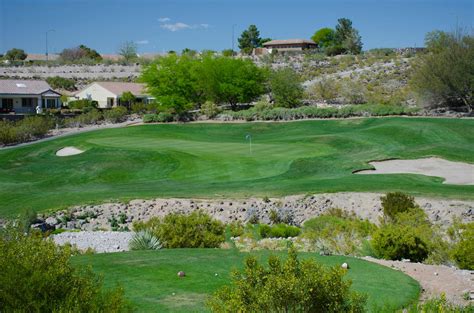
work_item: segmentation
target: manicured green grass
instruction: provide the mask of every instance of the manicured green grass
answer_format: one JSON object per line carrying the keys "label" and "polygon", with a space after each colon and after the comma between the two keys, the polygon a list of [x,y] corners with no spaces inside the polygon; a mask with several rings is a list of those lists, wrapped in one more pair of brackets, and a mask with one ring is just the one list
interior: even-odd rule
{"label": "manicured green grass", "polygon": [[[150,125],[94,131],[8,150],[0,151],[0,216],[9,216],[26,207],[37,210],[52,209],[84,203],[121,199],[160,197],[194,197],[211,198],[218,197],[277,196],[293,194],[348,191],[369,192],[405,191],[415,195],[474,199],[474,186],[444,185],[441,178],[418,175],[353,175],[352,171],[370,167],[367,162],[374,159],[397,158],[415,158],[438,156],[450,160],[474,163],[474,119],[397,118],[368,118],[364,119],[330,120],[277,123]],[[67,157],[57,157],[54,152],[66,146],[73,146],[85,150],[83,154]],[[252,154],[245,138],[247,134],[252,134]]]}
{"label": "manicured green grass", "polygon": [[[73,263],[79,265],[91,265],[94,271],[103,274],[106,287],[114,287],[118,282],[125,290],[126,296],[133,302],[139,312],[166,312],[170,311],[185,312],[194,312],[205,311],[205,304],[206,298],[222,285],[229,283],[229,274],[232,269],[242,268],[244,259],[249,253],[241,253],[236,250],[210,249],[173,249],[157,251],[136,251],[123,253],[87,255],[73,257]],[[385,306],[392,308],[400,308],[416,300],[419,293],[419,286],[417,282],[401,272],[369,262],[344,256],[322,256],[312,253],[301,253],[299,258],[307,258],[311,257],[328,266],[339,266],[346,261],[351,266],[346,277],[353,281],[353,289],[368,294],[368,309],[375,313]],[[260,251],[252,253],[265,262],[271,251]],[[185,278],[177,277],[177,271],[183,271],[187,274]],[[273,252],[278,255],[286,255],[286,252]]]}

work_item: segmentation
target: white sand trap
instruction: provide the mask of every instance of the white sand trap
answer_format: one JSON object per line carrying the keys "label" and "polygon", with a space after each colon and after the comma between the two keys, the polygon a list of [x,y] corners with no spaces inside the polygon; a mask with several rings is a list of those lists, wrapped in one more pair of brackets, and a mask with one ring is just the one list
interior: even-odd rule
{"label": "white sand trap", "polygon": [[83,153],[84,151],[81,150],[74,147],[66,147],[61,149],[56,152],[56,156],[60,156],[60,157],[76,155]]}
{"label": "white sand trap", "polygon": [[378,161],[370,162],[369,164],[375,167],[375,170],[363,170],[354,173],[356,174],[419,174],[429,176],[441,177],[445,179],[443,183],[447,184],[466,185],[474,185],[474,164],[448,161],[440,158],[424,158],[426,159],[406,160],[396,160]]}

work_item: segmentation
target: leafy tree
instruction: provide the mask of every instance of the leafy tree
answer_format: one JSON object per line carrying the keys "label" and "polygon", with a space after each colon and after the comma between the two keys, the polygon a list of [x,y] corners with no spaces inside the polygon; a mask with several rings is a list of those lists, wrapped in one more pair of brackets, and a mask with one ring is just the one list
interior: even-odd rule
{"label": "leafy tree", "polygon": [[13,48],[6,52],[5,57],[7,60],[12,61],[22,61],[26,59],[27,57],[27,55],[24,50],[16,48]]}
{"label": "leafy tree", "polygon": [[124,104],[128,107],[132,107],[130,106],[135,102],[136,98],[130,91],[124,91],[120,97],[121,104],[122,103],[126,103]]}
{"label": "leafy tree", "polygon": [[52,240],[43,238],[41,234],[36,233],[26,234],[19,228],[9,226],[0,230],[0,267],[2,271],[0,278],[0,306],[4,312],[127,312],[132,310],[125,300],[123,291],[120,287],[104,292],[102,280],[89,269],[79,268],[70,264],[71,249],[67,247],[57,247]]}
{"label": "leafy tree", "polygon": [[137,58],[138,57],[137,52],[137,46],[135,42],[131,41],[125,41],[119,48],[119,49],[118,53],[124,58],[126,62],[130,62],[132,60]]}
{"label": "leafy tree", "polygon": [[455,262],[461,269],[474,270],[474,222],[469,222],[471,223],[461,224],[455,223],[455,225],[451,226],[448,232],[454,244],[451,251],[451,255]]}
{"label": "leafy tree", "polygon": [[212,57],[208,56],[203,59],[199,72],[200,81],[200,85],[207,99],[219,103],[227,103],[231,105],[232,109],[235,109],[238,103],[249,103],[265,92],[264,83],[266,79],[265,72],[257,66],[250,60],[236,59],[224,57]]}
{"label": "leafy tree", "polygon": [[200,61],[187,55],[179,56],[175,54],[170,54],[154,61],[143,69],[141,77],[141,81],[147,84],[148,90],[161,106],[179,114],[183,113],[192,108],[194,105],[203,103],[205,99],[204,94],[198,83],[198,68],[200,65]]}
{"label": "leafy tree", "polygon": [[190,56],[195,56],[197,55],[197,51],[192,49],[186,48],[184,49],[183,49],[181,54],[186,54]]}
{"label": "leafy tree", "polygon": [[420,97],[431,107],[465,108],[470,114],[473,110],[474,106],[474,36],[465,34],[458,30],[452,33],[438,32],[429,33],[426,38],[427,54],[418,56],[418,61],[415,66],[411,84]]}
{"label": "leafy tree", "polygon": [[335,37],[335,46],[341,46],[348,52],[354,54],[358,54],[361,52],[362,48],[361,36],[360,36],[358,31],[352,27],[352,20],[345,18],[340,18],[336,26]]}
{"label": "leafy tree", "polygon": [[289,68],[285,68],[271,72],[269,82],[271,92],[277,106],[288,107],[288,108],[300,106],[304,93],[304,90],[301,84],[301,78],[293,69]]}
{"label": "leafy tree", "polygon": [[80,45],[80,46],[72,48],[68,48],[64,49],[63,50],[60,54],[60,58],[64,61],[69,62],[76,62],[82,60],[91,60],[97,62],[101,61],[102,59],[101,55],[95,50],[92,49],[84,45]]}
{"label": "leafy tree", "polygon": [[243,31],[239,39],[238,40],[239,44],[239,48],[241,49],[243,53],[250,54],[254,48],[261,47],[262,43],[262,39],[260,37],[260,33],[256,25],[250,25],[248,29]]}
{"label": "leafy tree", "polygon": [[297,258],[296,249],[290,248],[288,258],[283,263],[279,257],[270,256],[268,260],[268,268],[260,265],[255,257],[248,257],[245,262],[245,266],[242,272],[236,271],[232,272],[231,285],[225,286],[218,290],[207,303],[212,312],[354,312],[364,312],[367,297],[350,290],[351,282],[344,278],[345,271],[338,267],[326,268],[319,264],[313,259],[309,259],[301,261]]}
{"label": "leafy tree", "polygon": [[331,28],[322,28],[315,32],[315,33],[311,38],[318,46],[320,48],[325,48],[334,45],[335,41],[335,31]]}

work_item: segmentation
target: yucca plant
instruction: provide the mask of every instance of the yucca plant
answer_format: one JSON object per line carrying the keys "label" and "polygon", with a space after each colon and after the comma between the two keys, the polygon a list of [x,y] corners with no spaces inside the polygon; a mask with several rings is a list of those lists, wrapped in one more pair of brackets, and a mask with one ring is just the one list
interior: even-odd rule
{"label": "yucca plant", "polygon": [[135,233],[131,240],[129,244],[130,249],[133,250],[158,250],[162,248],[162,246],[160,240],[149,231],[146,230]]}

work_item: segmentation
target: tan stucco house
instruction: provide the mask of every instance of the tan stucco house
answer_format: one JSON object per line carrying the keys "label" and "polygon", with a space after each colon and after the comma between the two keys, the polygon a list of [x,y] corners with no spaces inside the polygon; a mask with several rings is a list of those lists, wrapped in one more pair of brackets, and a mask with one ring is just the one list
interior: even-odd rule
{"label": "tan stucco house", "polygon": [[6,80],[0,80],[0,113],[35,113],[37,105],[43,108],[61,108],[60,94],[52,89],[46,81],[38,80],[14,80],[8,79]]}
{"label": "tan stucco house", "polygon": [[124,92],[131,92],[135,97],[138,103],[139,102],[147,103],[154,99],[147,94],[144,84],[123,82],[94,82],[78,92],[74,96],[75,99],[87,99],[97,101],[99,108],[111,108],[121,104],[121,97]]}
{"label": "tan stucco house", "polygon": [[263,47],[270,51],[275,50],[284,52],[285,51],[300,51],[309,49],[313,49],[317,48],[317,44],[314,41],[305,39],[287,39],[285,40],[273,40],[263,43]]}

